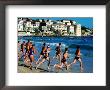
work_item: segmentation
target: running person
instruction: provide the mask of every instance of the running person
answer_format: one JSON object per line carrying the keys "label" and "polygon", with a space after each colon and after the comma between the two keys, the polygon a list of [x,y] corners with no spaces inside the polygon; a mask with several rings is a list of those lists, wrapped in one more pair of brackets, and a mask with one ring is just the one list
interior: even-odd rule
{"label": "running person", "polygon": [[40,56],[37,62],[35,63],[38,64],[40,60],[44,55],[46,50],[46,43],[43,43],[42,49],[40,55]]}
{"label": "running person", "polygon": [[65,50],[63,54],[63,57],[61,61],[61,64],[56,64],[53,66],[61,69],[63,66],[66,66],[66,69],[68,69],[67,58],[69,58],[68,49],[69,48],[65,48]]}
{"label": "running person", "polygon": [[29,50],[29,54],[30,62],[31,63],[29,68],[32,70],[32,63],[35,62],[34,58],[34,54],[36,54],[36,51],[34,45],[33,46],[32,42],[30,42]]}
{"label": "running person", "polygon": [[29,54],[29,50],[30,44],[30,40],[28,40],[28,42],[26,44],[26,49],[25,47],[26,51],[25,54]]}
{"label": "running person", "polygon": [[43,55],[43,58],[41,62],[37,65],[36,70],[43,62],[44,64],[45,60],[48,60],[48,69],[50,69],[50,59],[49,55],[50,51],[51,50],[49,45],[48,45]]}
{"label": "running person", "polygon": [[22,44],[21,45],[20,51],[19,55],[20,53],[19,60],[23,57],[25,57],[25,52],[24,54],[25,50],[25,42],[24,40]]}
{"label": "running person", "polygon": [[70,65],[75,64],[77,60],[78,61],[80,62],[80,70],[82,71],[83,70],[83,66],[81,58],[80,47],[78,45],[75,53],[75,57],[73,61]]}
{"label": "running person", "polygon": [[25,41],[23,41],[23,43],[21,45],[21,51],[24,55],[25,45]]}
{"label": "running person", "polygon": [[17,46],[18,50],[17,48],[18,56],[18,61],[20,58],[20,41],[18,41],[18,46],[17,44],[18,48]]}
{"label": "running person", "polygon": [[59,45],[55,48],[56,52],[56,57],[60,62],[61,65],[61,43],[59,43]]}

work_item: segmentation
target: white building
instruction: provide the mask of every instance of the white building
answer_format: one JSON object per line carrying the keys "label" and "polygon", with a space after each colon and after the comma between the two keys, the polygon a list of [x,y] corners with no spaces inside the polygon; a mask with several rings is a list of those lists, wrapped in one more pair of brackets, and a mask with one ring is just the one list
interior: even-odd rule
{"label": "white building", "polygon": [[44,32],[47,31],[47,26],[42,26],[42,30],[44,30]]}
{"label": "white building", "polygon": [[49,26],[53,24],[54,23],[50,20],[46,22],[46,25]]}
{"label": "white building", "polygon": [[70,26],[69,28],[69,32],[72,34],[74,34],[74,26]]}
{"label": "white building", "polygon": [[70,23],[70,20],[63,20],[64,23]]}
{"label": "white building", "polygon": [[64,24],[58,23],[51,26],[53,27],[55,31],[57,31],[61,34],[62,34],[66,35],[67,33],[67,26]]}
{"label": "white building", "polygon": [[76,31],[75,29],[76,33],[76,36],[81,36],[81,24],[77,24],[76,27]]}
{"label": "white building", "polygon": [[18,31],[23,31],[24,27],[23,29],[23,20],[19,20],[18,25],[17,27]]}
{"label": "white building", "polygon": [[67,30],[67,26],[66,28],[65,24],[62,24],[58,23],[51,26],[54,27],[55,30]]}
{"label": "white building", "polygon": [[27,21],[26,23],[26,27],[25,31],[28,32],[26,31],[33,32],[33,25],[31,21]]}
{"label": "white building", "polygon": [[69,26],[72,24],[69,22],[66,24]]}
{"label": "white building", "polygon": [[36,22],[36,27],[39,27],[40,26],[40,22]]}

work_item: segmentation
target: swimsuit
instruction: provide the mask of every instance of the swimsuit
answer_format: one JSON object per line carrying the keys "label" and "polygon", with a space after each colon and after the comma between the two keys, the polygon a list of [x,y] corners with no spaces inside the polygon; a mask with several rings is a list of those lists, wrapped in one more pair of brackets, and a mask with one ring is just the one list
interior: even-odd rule
{"label": "swimsuit", "polygon": [[81,57],[76,56],[75,55],[75,59],[79,60],[78,59]]}
{"label": "swimsuit", "polygon": [[23,44],[21,44],[21,51],[23,52],[24,51],[23,48]]}
{"label": "swimsuit", "polygon": [[64,57],[61,61],[62,63],[66,62],[66,59]]}
{"label": "swimsuit", "polygon": [[44,55],[44,52],[43,52],[45,48],[45,45],[44,47],[43,45],[42,50],[40,54],[40,55]]}
{"label": "swimsuit", "polygon": [[51,51],[47,50],[46,50],[44,54],[44,57],[42,58],[47,59],[49,56],[49,52]]}
{"label": "swimsuit", "polygon": [[75,55],[76,55],[75,58],[76,59],[78,60],[80,57],[81,56],[77,56],[80,54],[80,50],[76,50]]}
{"label": "swimsuit", "polygon": [[33,51],[32,46],[29,50],[29,55],[33,55],[34,53],[34,49]]}
{"label": "swimsuit", "polygon": [[56,49],[56,55],[60,54],[61,53],[60,46],[57,46]]}
{"label": "swimsuit", "polygon": [[66,57],[65,59],[64,55],[61,61],[62,63],[66,62]]}
{"label": "swimsuit", "polygon": [[45,53],[43,58],[46,59],[47,59],[47,58],[49,54],[47,53]]}

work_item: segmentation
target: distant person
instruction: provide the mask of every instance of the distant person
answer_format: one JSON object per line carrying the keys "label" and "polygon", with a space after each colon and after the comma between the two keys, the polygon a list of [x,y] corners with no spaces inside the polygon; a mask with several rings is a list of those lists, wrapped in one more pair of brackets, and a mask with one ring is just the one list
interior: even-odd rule
{"label": "distant person", "polygon": [[59,45],[55,48],[56,52],[56,57],[60,62],[61,65],[61,43],[59,43]]}
{"label": "distant person", "polygon": [[61,59],[61,64],[56,64],[53,66],[61,69],[63,66],[66,66],[66,69],[68,69],[67,58],[69,58],[68,49],[69,48],[65,48],[65,50],[63,54],[62,61]]}
{"label": "distant person", "polygon": [[80,50],[80,46],[77,46],[76,52],[75,53],[75,57],[73,61],[70,65],[75,64],[77,60],[78,61],[80,62],[80,70],[82,71],[83,70],[83,66],[82,63]]}
{"label": "distant person", "polygon": [[50,69],[50,59],[49,55],[50,51],[51,50],[49,45],[48,45],[45,51],[44,50],[42,61],[37,65],[36,69],[42,64],[46,61],[44,60],[48,60],[48,69]]}
{"label": "distant person", "polygon": [[35,63],[38,64],[40,60],[44,55],[46,50],[46,43],[43,43],[43,44],[40,55],[37,62]]}

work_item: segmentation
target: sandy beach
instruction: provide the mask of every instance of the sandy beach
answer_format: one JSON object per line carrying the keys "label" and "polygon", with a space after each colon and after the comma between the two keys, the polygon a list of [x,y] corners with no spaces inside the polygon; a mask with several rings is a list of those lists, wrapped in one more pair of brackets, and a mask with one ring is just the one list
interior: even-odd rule
{"label": "sandy beach", "polygon": [[70,69],[68,70],[65,69],[67,68],[60,69],[54,68],[52,64],[50,67],[50,68],[49,70],[46,66],[46,63],[42,64],[38,69],[36,69],[36,65],[34,65],[33,64],[32,69],[33,70],[29,69],[29,66],[24,64],[24,62],[22,61],[18,61],[18,73],[72,73]]}

